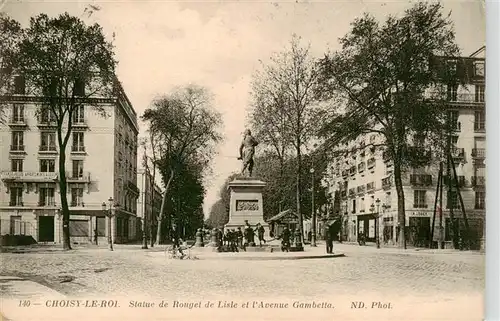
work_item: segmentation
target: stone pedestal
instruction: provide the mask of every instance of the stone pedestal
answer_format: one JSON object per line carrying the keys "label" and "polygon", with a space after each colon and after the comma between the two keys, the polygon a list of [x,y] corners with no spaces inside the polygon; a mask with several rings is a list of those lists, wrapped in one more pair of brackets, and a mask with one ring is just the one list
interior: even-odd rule
{"label": "stone pedestal", "polygon": [[[265,182],[250,178],[238,178],[229,183],[230,198],[229,221],[225,226],[225,230],[232,229],[236,230],[239,226],[244,231],[246,220],[254,230],[258,222],[265,228],[264,238],[269,241],[270,237],[270,232],[269,225],[264,221],[263,214],[263,204],[262,191],[266,184]],[[255,240],[258,245],[258,234],[255,232]]]}

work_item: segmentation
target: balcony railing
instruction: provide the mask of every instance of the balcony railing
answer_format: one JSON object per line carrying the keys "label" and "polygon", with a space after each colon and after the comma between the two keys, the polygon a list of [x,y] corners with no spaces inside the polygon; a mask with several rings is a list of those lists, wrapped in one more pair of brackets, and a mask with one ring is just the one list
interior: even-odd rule
{"label": "balcony railing", "polygon": [[56,119],[52,117],[40,117],[38,120],[38,126],[56,126],[57,124]]}
{"label": "balcony railing", "polygon": [[455,158],[460,158],[460,159],[465,157],[465,152],[464,148],[462,148],[452,147],[450,151],[452,157]]}
{"label": "balcony railing", "polygon": [[9,202],[9,206],[24,206],[24,203],[21,201],[12,201],[12,200]]}
{"label": "balcony railing", "polygon": [[56,206],[55,200],[54,199],[50,199],[48,200],[41,200],[38,202],[38,206],[42,207],[47,206]]}
{"label": "balcony railing", "polygon": [[75,201],[76,200],[72,200],[70,204],[71,207],[85,207],[85,205],[83,201],[79,200]]}
{"label": "balcony railing", "polygon": [[[454,175],[451,176],[451,180],[447,175],[444,175],[443,178],[443,182],[445,186],[447,186],[451,184],[453,186],[455,186],[456,182],[455,181]],[[464,187],[466,184],[465,176],[459,175],[461,176],[457,176],[458,186],[460,187]]]}
{"label": "balcony railing", "polygon": [[365,193],[365,185],[360,185],[362,186],[358,186],[357,189],[357,194],[360,195]]}
{"label": "balcony railing", "polygon": [[27,126],[27,124],[25,118],[21,116],[17,116],[15,117],[11,117],[9,120],[9,125],[12,126]]}
{"label": "balcony railing", "polygon": [[414,206],[412,207],[417,208],[427,208],[428,206],[427,204],[423,203],[417,203],[412,205]]}
{"label": "balcony railing", "polygon": [[56,146],[54,145],[40,145],[39,147],[39,151],[42,152],[56,152],[57,150]]}
{"label": "balcony railing", "polygon": [[67,180],[70,181],[86,182],[90,182],[90,174],[91,173],[87,172],[68,171],[66,173]]}
{"label": "balcony railing", "polygon": [[375,183],[373,182],[366,184],[366,188],[367,192],[373,191],[375,188]]}
{"label": "balcony railing", "polygon": [[387,189],[391,187],[392,185],[392,177],[387,177],[382,179],[382,187],[383,189]]}
{"label": "balcony railing", "polygon": [[485,122],[475,122],[474,125],[474,131],[477,132],[484,132],[485,130]]}
{"label": "balcony railing", "polygon": [[483,148],[473,148],[471,153],[472,157],[477,158],[485,158],[485,149]]}
{"label": "balcony railing", "polygon": [[472,186],[478,187],[481,186],[485,186],[485,177],[483,176],[472,176],[471,178],[471,182]]}
{"label": "balcony railing", "polygon": [[447,100],[451,102],[455,102],[472,103],[484,103],[480,101],[477,101],[481,99],[476,99],[476,95],[473,93],[463,93],[449,92],[447,96]]}
{"label": "balcony railing", "polygon": [[72,145],[71,152],[80,152],[84,153],[85,151],[85,146],[76,145]]}
{"label": "balcony railing", "polygon": [[410,184],[417,186],[425,186],[432,185],[432,175],[422,174],[414,174],[410,175]]}
{"label": "balcony railing", "polygon": [[24,151],[25,149],[25,145],[10,145],[10,151],[17,152]]}

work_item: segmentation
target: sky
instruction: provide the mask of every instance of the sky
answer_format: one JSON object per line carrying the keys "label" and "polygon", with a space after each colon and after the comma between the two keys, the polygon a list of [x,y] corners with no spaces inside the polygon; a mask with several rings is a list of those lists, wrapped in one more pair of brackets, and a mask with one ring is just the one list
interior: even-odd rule
{"label": "sky", "polygon": [[[80,17],[88,23],[99,23],[110,40],[114,34],[115,53],[118,61],[117,74],[138,115],[142,114],[156,95],[167,93],[175,87],[190,84],[206,86],[215,96],[214,107],[222,114],[224,125],[222,132],[225,139],[212,163],[213,174],[207,178],[207,193],[204,206],[205,216],[216,199],[218,192],[225,179],[232,173],[240,170],[240,162],[236,158],[244,129],[249,102],[252,74],[261,67],[261,61],[266,62],[273,53],[284,50],[294,33],[303,39],[304,45],[310,45],[312,56],[319,57],[329,50],[338,50],[338,39],[349,31],[350,23],[366,11],[381,20],[390,14],[400,15],[413,1],[358,1],[354,0],[290,1],[179,1],[115,0],[99,1],[56,0],[46,1],[0,0],[0,9],[27,27],[30,17],[42,13],[54,16],[64,12]],[[464,55],[468,55],[485,44],[485,21],[484,0],[442,1],[445,11],[451,11],[451,17],[455,24],[456,40]],[[101,8],[90,15],[85,10],[89,4]],[[140,136],[144,134],[146,125],[141,123]]]}

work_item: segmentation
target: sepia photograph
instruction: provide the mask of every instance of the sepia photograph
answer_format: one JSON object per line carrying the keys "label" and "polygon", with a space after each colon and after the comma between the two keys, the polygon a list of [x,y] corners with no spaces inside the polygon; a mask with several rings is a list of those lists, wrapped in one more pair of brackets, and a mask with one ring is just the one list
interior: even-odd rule
{"label": "sepia photograph", "polygon": [[150,1],[130,0],[54,1],[0,0],[0,320],[364,320],[484,320],[486,252],[486,1],[381,1]]}

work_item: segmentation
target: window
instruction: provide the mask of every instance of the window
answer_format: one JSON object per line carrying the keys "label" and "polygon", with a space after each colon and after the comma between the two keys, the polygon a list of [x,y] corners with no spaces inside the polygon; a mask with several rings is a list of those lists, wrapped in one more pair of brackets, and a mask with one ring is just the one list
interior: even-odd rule
{"label": "window", "polygon": [[448,112],[448,116],[449,124],[451,130],[460,130],[459,115],[459,111],[457,110],[452,110]]}
{"label": "window", "polygon": [[88,237],[89,235],[89,221],[87,220],[77,220],[71,219],[69,222],[69,227],[70,233],[68,233],[72,236],[79,237]]}
{"label": "window", "polygon": [[24,76],[20,75],[18,75],[14,77],[14,94],[18,94],[23,95],[25,94],[25,80]]}
{"label": "window", "polygon": [[72,151],[80,152],[84,152],[85,151],[84,142],[84,133],[82,132],[74,132],[73,135],[73,142]]}
{"label": "window", "polygon": [[22,104],[13,104],[12,121],[15,123],[20,123],[24,122],[24,105]]}
{"label": "window", "polygon": [[22,172],[23,170],[23,160],[21,159],[11,159],[11,171],[16,172]]}
{"label": "window", "polygon": [[39,189],[39,206],[54,206],[55,204],[54,192],[54,188],[49,188],[43,187]]}
{"label": "window", "polygon": [[12,151],[24,151],[24,132],[20,131],[12,131],[12,135],[11,148]]}
{"label": "window", "polygon": [[11,187],[10,190],[10,206],[23,206],[23,191],[22,187]]}
{"label": "window", "polygon": [[475,194],[475,209],[485,209],[485,192],[483,191],[476,191]]}
{"label": "window", "polygon": [[474,130],[485,130],[485,115],[484,111],[475,111],[474,128]]}
{"label": "window", "polygon": [[424,190],[414,190],[414,208],[425,208],[427,207],[426,200],[426,191]]}
{"label": "window", "polygon": [[476,61],[474,64],[474,74],[475,76],[479,76],[484,77],[485,73],[484,72],[485,65],[483,61]]}
{"label": "window", "polygon": [[106,218],[104,217],[96,217],[96,234],[99,236],[105,236],[106,226]]}
{"label": "window", "polygon": [[84,114],[85,108],[84,110],[84,105],[80,105],[76,107],[73,112],[73,123],[78,124],[84,123]]}
{"label": "window", "polygon": [[81,79],[76,79],[74,83],[74,96],[78,97],[82,97],[85,96],[85,82]]}
{"label": "window", "polygon": [[55,160],[53,159],[41,159],[40,162],[40,172],[48,173],[52,173],[55,172]]}
{"label": "window", "polygon": [[460,208],[459,207],[458,195],[456,191],[450,191],[449,193],[448,191],[447,205],[447,209],[453,208],[454,209]]}
{"label": "window", "polygon": [[392,193],[388,192],[386,193],[385,202],[386,208],[391,208],[392,201],[391,194]]}
{"label": "window", "polygon": [[55,132],[42,132],[40,138],[41,136],[41,140],[40,151],[56,151],[56,136]]}
{"label": "window", "polygon": [[450,101],[457,101],[458,93],[457,95],[458,87],[457,85],[448,85],[447,90],[447,99]]}
{"label": "window", "polygon": [[452,148],[456,148],[458,143],[458,136],[454,135],[450,137],[451,145]]}
{"label": "window", "polygon": [[484,102],[485,100],[485,86],[483,85],[475,85],[475,102]]}
{"label": "window", "polygon": [[352,200],[352,213],[356,213],[356,200],[354,200],[356,199]]}
{"label": "window", "polygon": [[83,206],[83,188],[72,188],[71,191],[71,206]]}
{"label": "window", "polygon": [[56,118],[52,111],[47,107],[43,109],[42,109],[40,117],[41,119],[41,123],[45,124],[55,122],[56,120]]}
{"label": "window", "polygon": [[364,198],[361,198],[359,203],[360,211],[361,212],[365,212],[365,202]]}
{"label": "window", "polygon": [[72,167],[72,177],[75,178],[82,178],[83,176],[83,160],[73,160]]}

